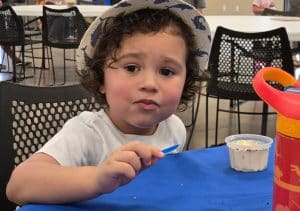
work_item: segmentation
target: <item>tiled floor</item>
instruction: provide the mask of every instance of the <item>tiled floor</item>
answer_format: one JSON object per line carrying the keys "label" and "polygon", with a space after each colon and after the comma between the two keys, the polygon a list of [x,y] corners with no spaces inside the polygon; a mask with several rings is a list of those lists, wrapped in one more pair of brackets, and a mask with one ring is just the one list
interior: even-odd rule
{"label": "tiled floor", "polygon": [[[205,146],[205,96],[200,96],[200,106],[197,120],[191,143],[189,148],[192,149],[201,148]],[[219,143],[223,142],[225,137],[229,135],[237,133],[237,120],[236,115],[232,114],[222,113],[220,117],[218,132],[218,137]],[[242,133],[260,133],[261,121],[261,116],[257,115],[257,116],[242,115],[241,120],[241,127]],[[216,104],[215,99],[211,98],[209,102],[209,145],[214,144],[215,120],[215,106]],[[54,49],[53,55],[55,55],[54,59],[56,79],[57,81],[56,86],[63,82],[62,55],[62,50]],[[71,62],[68,64],[67,75],[67,81],[66,85],[76,83],[78,83],[78,78],[75,72],[75,63]],[[243,102],[241,105],[241,109],[249,111],[261,111],[262,107],[262,102]],[[27,76],[32,74],[35,76],[32,78],[26,79],[20,82],[21,83],[31,85],[37,85],[39,77],[39,70],[34,74],[30,67],[27,72]],[[267,135],[271,137],[275,137],[275,115],[273,115],[268,117],[268,122]],[[52,78],[49,71],[46,70],[41,82],[42,85],[48,84],[52,82]],[[177,114],[182,118],[184,122],[188,123],[190,121],[191,113],[191,108],[183,113]],[[0,74],[0,80],[4,80],[11,75],[4,74]],[[229,108],[229,103],[226,101],[222,101],[222,104],[227,105]],[[0,52],[0,63],[2,58]]]}

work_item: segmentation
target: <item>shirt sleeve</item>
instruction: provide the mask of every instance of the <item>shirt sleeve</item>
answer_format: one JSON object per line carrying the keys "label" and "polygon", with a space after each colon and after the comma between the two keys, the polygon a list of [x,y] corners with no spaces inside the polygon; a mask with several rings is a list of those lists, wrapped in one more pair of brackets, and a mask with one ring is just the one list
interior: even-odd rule
{"label": "shirt sleeve", "polygon": [[172,129],[170,129],[172,134],[174,137],[174,144],[178,144],[181,146],[175,151],[179,152],[182,152],[186,143],[186,136],[187,134],[185,126],[181,119],[176,115],[172,115],[170,119]]}
{"label": "shirt sleeve", "polygon": [[87,124],[83,118],[79,114],[79,116],[73,118],[66,122],[62,129],[43,146],[38,152],[42,152],[48,154],[56,160],[63,166],[82,166],[97,165],[99,158],[96,156],[103,151],[103,147],[101,137],[95,133],[95,130]]}

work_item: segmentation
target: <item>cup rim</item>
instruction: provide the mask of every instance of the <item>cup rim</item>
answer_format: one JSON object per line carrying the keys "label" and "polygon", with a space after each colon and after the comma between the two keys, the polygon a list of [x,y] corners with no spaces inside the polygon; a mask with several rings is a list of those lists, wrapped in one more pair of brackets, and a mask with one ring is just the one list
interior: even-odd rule
{"label": "cup rim", "polygon": [[[230,148],[233,148],[237,150],[243,150],[247,151],[252,150],[262,150],[269,149],[271,146],[273,142],[273,139],[267,136],[255,134],[234,134],[236,135],[231,135],[226,137],[225,140],[226,145]],[[241,147],[234,143],[234,142],[238,140],[250,140],[263,142],[261,145],[257,146],[258,145],[251,147],[252,146],[246,147]]]}

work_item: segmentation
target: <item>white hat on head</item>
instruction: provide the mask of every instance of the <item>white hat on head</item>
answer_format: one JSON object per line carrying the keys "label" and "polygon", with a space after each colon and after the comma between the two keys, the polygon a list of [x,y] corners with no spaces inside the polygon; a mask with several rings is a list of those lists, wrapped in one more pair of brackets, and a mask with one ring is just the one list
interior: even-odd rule
{"label": "white hat on head", "polygon": [[209,56],[211,40],[210,30],[208,25],[205,19],[199,12],[196,8],[189,4],[183,1],[179,0],[124,0],[114,5],[107,10],[102,14],[96,18],[85,33],[78,48],[76,58],[77,56],[77,65],[79,72],[85,72],[87,69],[87,62],[93,58],[100,34],[101,34],[102,24],[105,19],[111,17],[115,17],[122,13],[128,14],[138,10],[145,9],[168,9],[177,16],[181,18],[192,30],[195,36],[197,48],[197,52],[194,53],[197,55],[197,60],[199,64],[200,70],[204,70]]}

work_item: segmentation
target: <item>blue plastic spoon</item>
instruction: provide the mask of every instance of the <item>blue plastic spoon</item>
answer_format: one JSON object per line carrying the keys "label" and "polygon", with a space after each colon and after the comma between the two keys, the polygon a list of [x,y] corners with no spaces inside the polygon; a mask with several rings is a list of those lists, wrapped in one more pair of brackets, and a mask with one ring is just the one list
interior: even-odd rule
{"label": "blue plastic spoon", "polygon": [[178,148],[179,144],[174,144],[176,145],[173,145],[162,150],[163,153],[165,154],[169,153]]}

